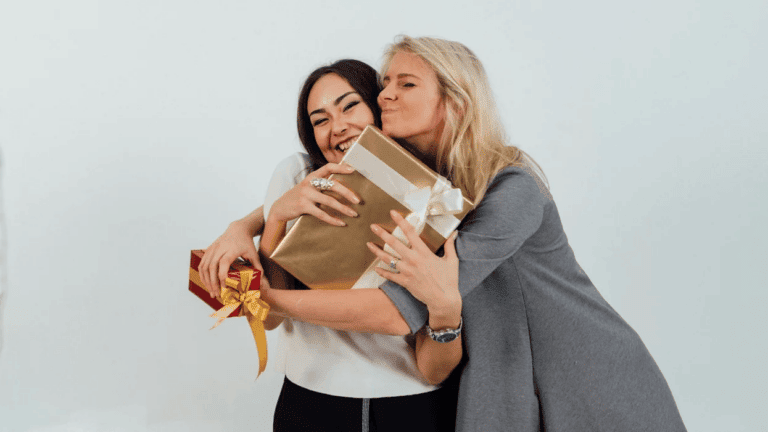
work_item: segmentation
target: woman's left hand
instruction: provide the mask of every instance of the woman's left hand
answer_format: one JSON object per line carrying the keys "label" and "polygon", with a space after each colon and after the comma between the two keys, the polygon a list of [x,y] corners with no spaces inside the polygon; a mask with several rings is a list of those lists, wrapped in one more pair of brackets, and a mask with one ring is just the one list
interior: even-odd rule
{"label": "woman's left hand", "polygon": [[458,288],[458,259],[455,249],[456,232],[452,233],[448,238],[444,246],[444,256],[440,257],[434,254],[421,239],[412,225],[405,220],[399,213],[393,210],[391,214],[392,219],[404,233],[411,246],[407,246],[387,231],[375,224],[371,226],[372,231],[376,234],[399,255],[399,260],[369,241],[367,246],[383,263],[390,263],[394,259],[396,263],[395,267],[397,271],[390,271],[377,266],[375,270],[379,275],[404,287],[417,299],[426,304],[431,313],[439,311],[446,313],[457,308],[460,314],[461,308],[461,299]]}

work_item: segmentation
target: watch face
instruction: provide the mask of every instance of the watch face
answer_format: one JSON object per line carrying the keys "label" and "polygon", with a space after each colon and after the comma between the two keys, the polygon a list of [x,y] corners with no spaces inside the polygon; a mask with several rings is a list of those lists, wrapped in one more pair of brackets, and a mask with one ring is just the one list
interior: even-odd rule
{"label": "watch face", "polygon": [[452,341],[457,338],[458,335],[455,333],[446,333],[448,334],[443,334],[436,337],[436,341],[443,343],[447,343]]}

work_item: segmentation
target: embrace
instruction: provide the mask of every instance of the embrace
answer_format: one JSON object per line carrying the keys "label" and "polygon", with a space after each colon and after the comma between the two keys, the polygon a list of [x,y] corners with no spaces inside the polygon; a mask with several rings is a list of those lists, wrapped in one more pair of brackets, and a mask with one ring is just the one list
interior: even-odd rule
{"label": "embrace", "polygon": [[[296,154],[277,164],[263,206],[232,224],[207,250],[200,265],[200,277],[212,294],[218,293],[230,264],[239,256],[266,270],[261,285],[262,297],[273,309],[265,325],[280,332],[283,357],[272,361],[286,376],[274,416],[274,431],[283,431],[686,431],[667,382],[638,335],[601,296],[575,259],[541,169],[525,152],[507,143],[484,68],[473,52],[460,43],[432,38],[401,37],[386,50],[380,74],[360,60],[341,60],[310,73],[299,96],[297,117],[299,137],[306,153]],[[392,268],[375,270],[388,281],[379,286],[339,291],[310,290],[262,257],[270,255],[297,217],[306,214],[340,227],[364,209],[354,191],[344,186],[343,176],[352,170],[339,162],[367,125],[375,125],[464,193],[476,205],[437,254],[431,252],[401,215],[392,211],[392,219],[411,243],[406,245],[377,224],[370,227],[400,258],[369,242],[369,250]],[[339,174],[340,181],[327,181],[329,174]],[[258,252],[252,239],[261,234]],[[322,208],[333,208],[334,217]]]}

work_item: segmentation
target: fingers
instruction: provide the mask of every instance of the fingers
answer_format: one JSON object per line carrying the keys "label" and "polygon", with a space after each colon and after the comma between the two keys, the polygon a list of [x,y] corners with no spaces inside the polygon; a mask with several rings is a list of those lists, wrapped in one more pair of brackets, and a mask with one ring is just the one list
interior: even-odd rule
{"label": "fingers", "polygon": [[208,290],[211,297],[214,297],[213,289],[215,285],[212,278],[210,276],[210,271],[211,267],[216,250],[216,241],[212,245],[207,248],[204,254],[198,267],[198,273],[200,277],[201,281],[206,289]]}
{"label": "fingers", "polygon": [[388,253],[384,251],[373,243],[369,241],[366,245],[374,254],[379,259],[385,264],[389,265],[394,258],[400,266],[396,267],[397,271],[402,271],[402,262],[399,258],[395,257]]}
{"label": "fingers", "polygon": [[340,219],[331,216],[327,213],[315,205],[311,205],[306,208],[302,213],[313,216],[320,220],[329,224],[342,227],[347,225],[346,223]]}
{"label": "fingers", "polygon": [[376,224],[371,224],[371,230],[377,235],[398,254],[402,257],[405,257],[412,253],[413,251],[401,241],[385,230]]}
{"label": "fingers", "polygon": [[258,257],[258,254],[254,246],[253,246],[243,254],[242,257],[251,263],[254,268],[258,270],[263,272],[263,268]]}
{"label": "fingers", "polygon": [[424,253],[427,251],[431,251],[426,245],[420,237],[413,226],[395,210],[391,210],[390,213],[392,219],[403,232],[405,236],[412,248],[420,253]]}
{"label": "fingers", "polygon": [[[377,266],[373,269],[381,276],[402,286],[406,285],[408,271],[407,264],[402,260],[396,258],[396,266],[397,272]],[[385,264],[389,265],[394,257],[387,253],[371,242],[367,242],[367,247]]]}
{"label": "fingers", "polygon": [[458,259],[455,247],[455,243],[458,233],[457,231],[454,231],[448,238],[444,246],[444,258],[449,259]]}
{"label": "fingers", "polygon": [[[358,215],[356,211],[340,202],[333,197],[318,191],[315,191],[311,198],[315,203],[324,205],[350,217],[357,217]],[[338,183],[334,188],[339,187]]]}
{"label": "fingers", "polygon": [[209,291],[211,297],[217,297],[220,293],[220,286],[222,285],[217,284],[218,280],[217,274],[219,263],[219,259],[218,254],[213,254],[209,263],[203,270],[201,273],[205,273],[207,280],[206,284]]}
{"label": "fingers", "polygon": [[261,272],[260,285],[260,290],[268,289],[270,288],[269,283],[266,277],[266,274],[260,262],[258,253],[254,246],[247,251],[247,252],[243,254],[243,257],[251,263],[253,267]]}
{"label": "fingers", "polygon": [[[333,174],[350,174],[355,171],[350,165],[342,164],[329,163],[307,176],[308,182],[316,178],[325,178]],[[350,202],[357,204],[361,203],[359,197],[353,192],[338,181],[340,179],[334,179],[334,185],[330,190],[334,191]]]}
{"label": "fingers", "polygon": [[219,283],[218,286],[222,289],[226,285],[226,281],[231,264],[232,264],[237,257],[237,255],[231,252],[224,254],[218,262],[218,275],[217,279]]}
{"label": "fingers", "polygon": [[349,165],[345,164],[328,163],[310,175],[310,176],[315,177],[326,177],[333,173],[340,174],[349,174],[355,171],[354,168]]}
{"label": "fingers", "polygon": [[337,193],[350,202],[355,204],[359,204],[360,200],[355,193],[345,186],[337,179],[335,179],[334,183],[331,190]]}

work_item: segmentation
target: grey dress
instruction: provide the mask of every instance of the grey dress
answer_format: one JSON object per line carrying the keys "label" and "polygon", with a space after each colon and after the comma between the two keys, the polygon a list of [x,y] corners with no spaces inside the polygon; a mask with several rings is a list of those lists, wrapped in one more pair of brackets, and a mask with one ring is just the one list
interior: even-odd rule
{"label": "grey dress", "polygon": [[[460,378],[456,431],[464,431],[686,431],[665,379],[638,335],[601,296],[577,262],[564,232],[555,204],[531,175],[521,168],[509,167],[494,177],[482,202],[462,223],[456,243],[460,261],[459,284],[463,299],[464,341],[464,359],[459,366]],[[395,304],[414,333],[426,324],[427,308],[398,285],[388,282],[381,287]]]}

